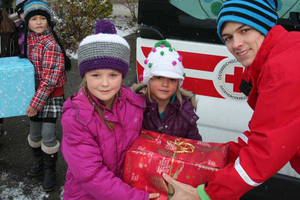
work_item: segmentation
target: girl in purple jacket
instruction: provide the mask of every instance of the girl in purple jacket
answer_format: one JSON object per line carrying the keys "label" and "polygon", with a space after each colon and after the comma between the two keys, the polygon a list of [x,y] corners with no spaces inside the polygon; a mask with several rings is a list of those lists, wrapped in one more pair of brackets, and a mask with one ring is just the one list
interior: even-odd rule
{"label": "girl in purple jacket", "polygon": [[24,10],[24,4],[25,4],[27,0],[17,0],[16,3],[16,8],[18,16],[20,19],[20,20],[17,24],[18,38],[18,42],[20,49],[22,55],[24,52],[24,43],[25,33],[24,35],[25,27]]}
{"label": "girl in purple jacket", "polygon": [[203,140],[198,130],[196,121],[200,118],[193,112],[196,108],[197,102],[193,93],[189,91],[185,91],[181,86],[185,76],[183,71],[182,58],[174,49],[169,42],[163,40],[156,43],[154,47],[144,62],[143,83],[141,84],[132,86],[132,89],[137,93],[144,93],[147,107],[144,110],[143,128],[151,131],[158,132],[174,136],[196,140]]}
{"label": "girl in purple jacket", "polygon": [[157,198],[160,194],[152,194],[132,187],[122,181],[125,154],[135,140],[139,135],[142,124],[143,114],[142,98],[135,94],[128,88],[121,86],[122,79],[126,77],[129,67],[130,48],[128,43],[121,37],[116,34],[115,26],[107,20],[102,20],[97,23],[95,34],[88,36],[80,43],[78,52],[79,68],[80,75],[83,79],[82,86],[78,93],[72,96],[64,103],[63,110],[63,115],[61,121],[63,129],[63,135],[61,151],[68,165],[64,190],[64,199],[87,199],[116,200],[120,199],[125,200],[144,200]]}

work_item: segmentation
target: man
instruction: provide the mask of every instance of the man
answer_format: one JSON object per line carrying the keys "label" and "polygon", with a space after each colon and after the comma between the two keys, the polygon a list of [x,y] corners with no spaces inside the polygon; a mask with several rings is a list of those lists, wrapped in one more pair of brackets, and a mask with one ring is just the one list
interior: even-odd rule
{"label": "man", "polygon": [[287,162],[300,174],[300,96],[299,88],[300,84],[300,32],[288,32],[281,26],[277,24],[277,4],[276,0],[229,0],[224,3],[220,10],[218,18],[218,34],[229,50],[246,68],[244,76],[251,89],[248,99],[248,104],[254,111],[249,127],[250,131],[246,131],[238,139],[238,143],[230,142],[230,164],[225,168],[215,173],[207,183],[196,188],[177,182],[164,173],[163,177],[175,187],[175,194],[172,200],[195,199],[200,199],[204,200],[239,199],[243,194],[264,182],[279,171]]}

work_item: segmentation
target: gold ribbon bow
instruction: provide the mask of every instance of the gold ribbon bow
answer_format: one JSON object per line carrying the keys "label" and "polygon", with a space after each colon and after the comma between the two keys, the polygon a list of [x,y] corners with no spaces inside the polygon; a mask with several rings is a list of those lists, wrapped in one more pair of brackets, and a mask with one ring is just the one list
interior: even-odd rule
{"label": "gold ribbon bow", "polygon": [[170,168],[170,172],[169,174],[171,177],[171,174],[173,166],[174,159],[177,153],[193,153],[195,149],[195,147],[191,144],[184,141],[180,142],[181,138],[179,138],[174,141],[176,142],[171,141],[167,141],[167,144],[170,145],[174,144],[175,145],[175,149],[173,155],[171,164]]}
{"label": "gold ribbon bow", "polygon": [[[173,166],[174,160],[175,157],[177,153],[193,153],[195,149],[195,147],[191,144],[184,141],[180,142],[181,138],[177,139],[176,138],[175,142],[171,141],[167,141],[167,144],[170,145],[175,145],[175,149],[173,155],[171,164],[170,169],[169,175],[172,176],[171,174]],[[174,190],[173,192],[173,188],[169,183],[168,185],[168,199],[169,199],[173,196]],[[178,173],[176,172],[173,177],[176,181],[178,174],[179,176],[179,172]],[[182,167],[179,171],[180,171],[182,170],[183,166]]]}
{"label": "gold ribbon bow", "polygon": [[[176,148],[175,149],[174,154],[179,153],[193,153],[195,149],[195,147],[191,144],[184,141],[180,142],[181,138],[179,138],[174,141],[176,142],[171,141],[167,141],[167,144],[170,145],[174,144]],[[173,156],[174,158],[174,155]]]}

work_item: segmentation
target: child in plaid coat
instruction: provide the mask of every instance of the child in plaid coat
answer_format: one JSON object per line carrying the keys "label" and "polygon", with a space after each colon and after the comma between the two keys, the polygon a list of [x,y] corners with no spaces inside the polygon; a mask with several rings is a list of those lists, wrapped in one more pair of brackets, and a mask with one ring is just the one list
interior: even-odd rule
{"label": "child in plaid coat", "polygon": [[44,191],[51,191],[55,188],[56,176],[56,164],[60,143],[56,139],[55,131],[57,118],[61,116],[62,112],[62,107],[64,100],[64,85],[66,82],[66,70],[70,69],[70,64],[63,48],[53,29],[53,25],[51,19],[50,9],[47,3],[41,0],[28,0],[24,6],[25,30],[25,40],[24,51],[25,55],[33,64],[35,68],[35,74],[36,92],[29,105],[26,112],[30,119],[30,133],[28,137],[28,141],[33,150],[34,160],[32,165],[29,171],[29,175],[36,176],[40,174],[44,171],[44,179],[42,184]]}

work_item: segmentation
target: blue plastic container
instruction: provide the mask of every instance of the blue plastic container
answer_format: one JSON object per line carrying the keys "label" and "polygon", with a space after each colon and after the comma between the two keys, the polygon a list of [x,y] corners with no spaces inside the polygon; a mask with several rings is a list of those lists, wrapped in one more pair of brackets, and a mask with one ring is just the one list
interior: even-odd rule
{"label": "blue plastic container", "polygon": [[26,115],[26,110],[30,104],[31,100],[35,93],[34,71],[34,67],[30,61],[26,58],[12,57],[8,57],[6,58],[0,58],[0,118],[3,118],[17,116]]}

